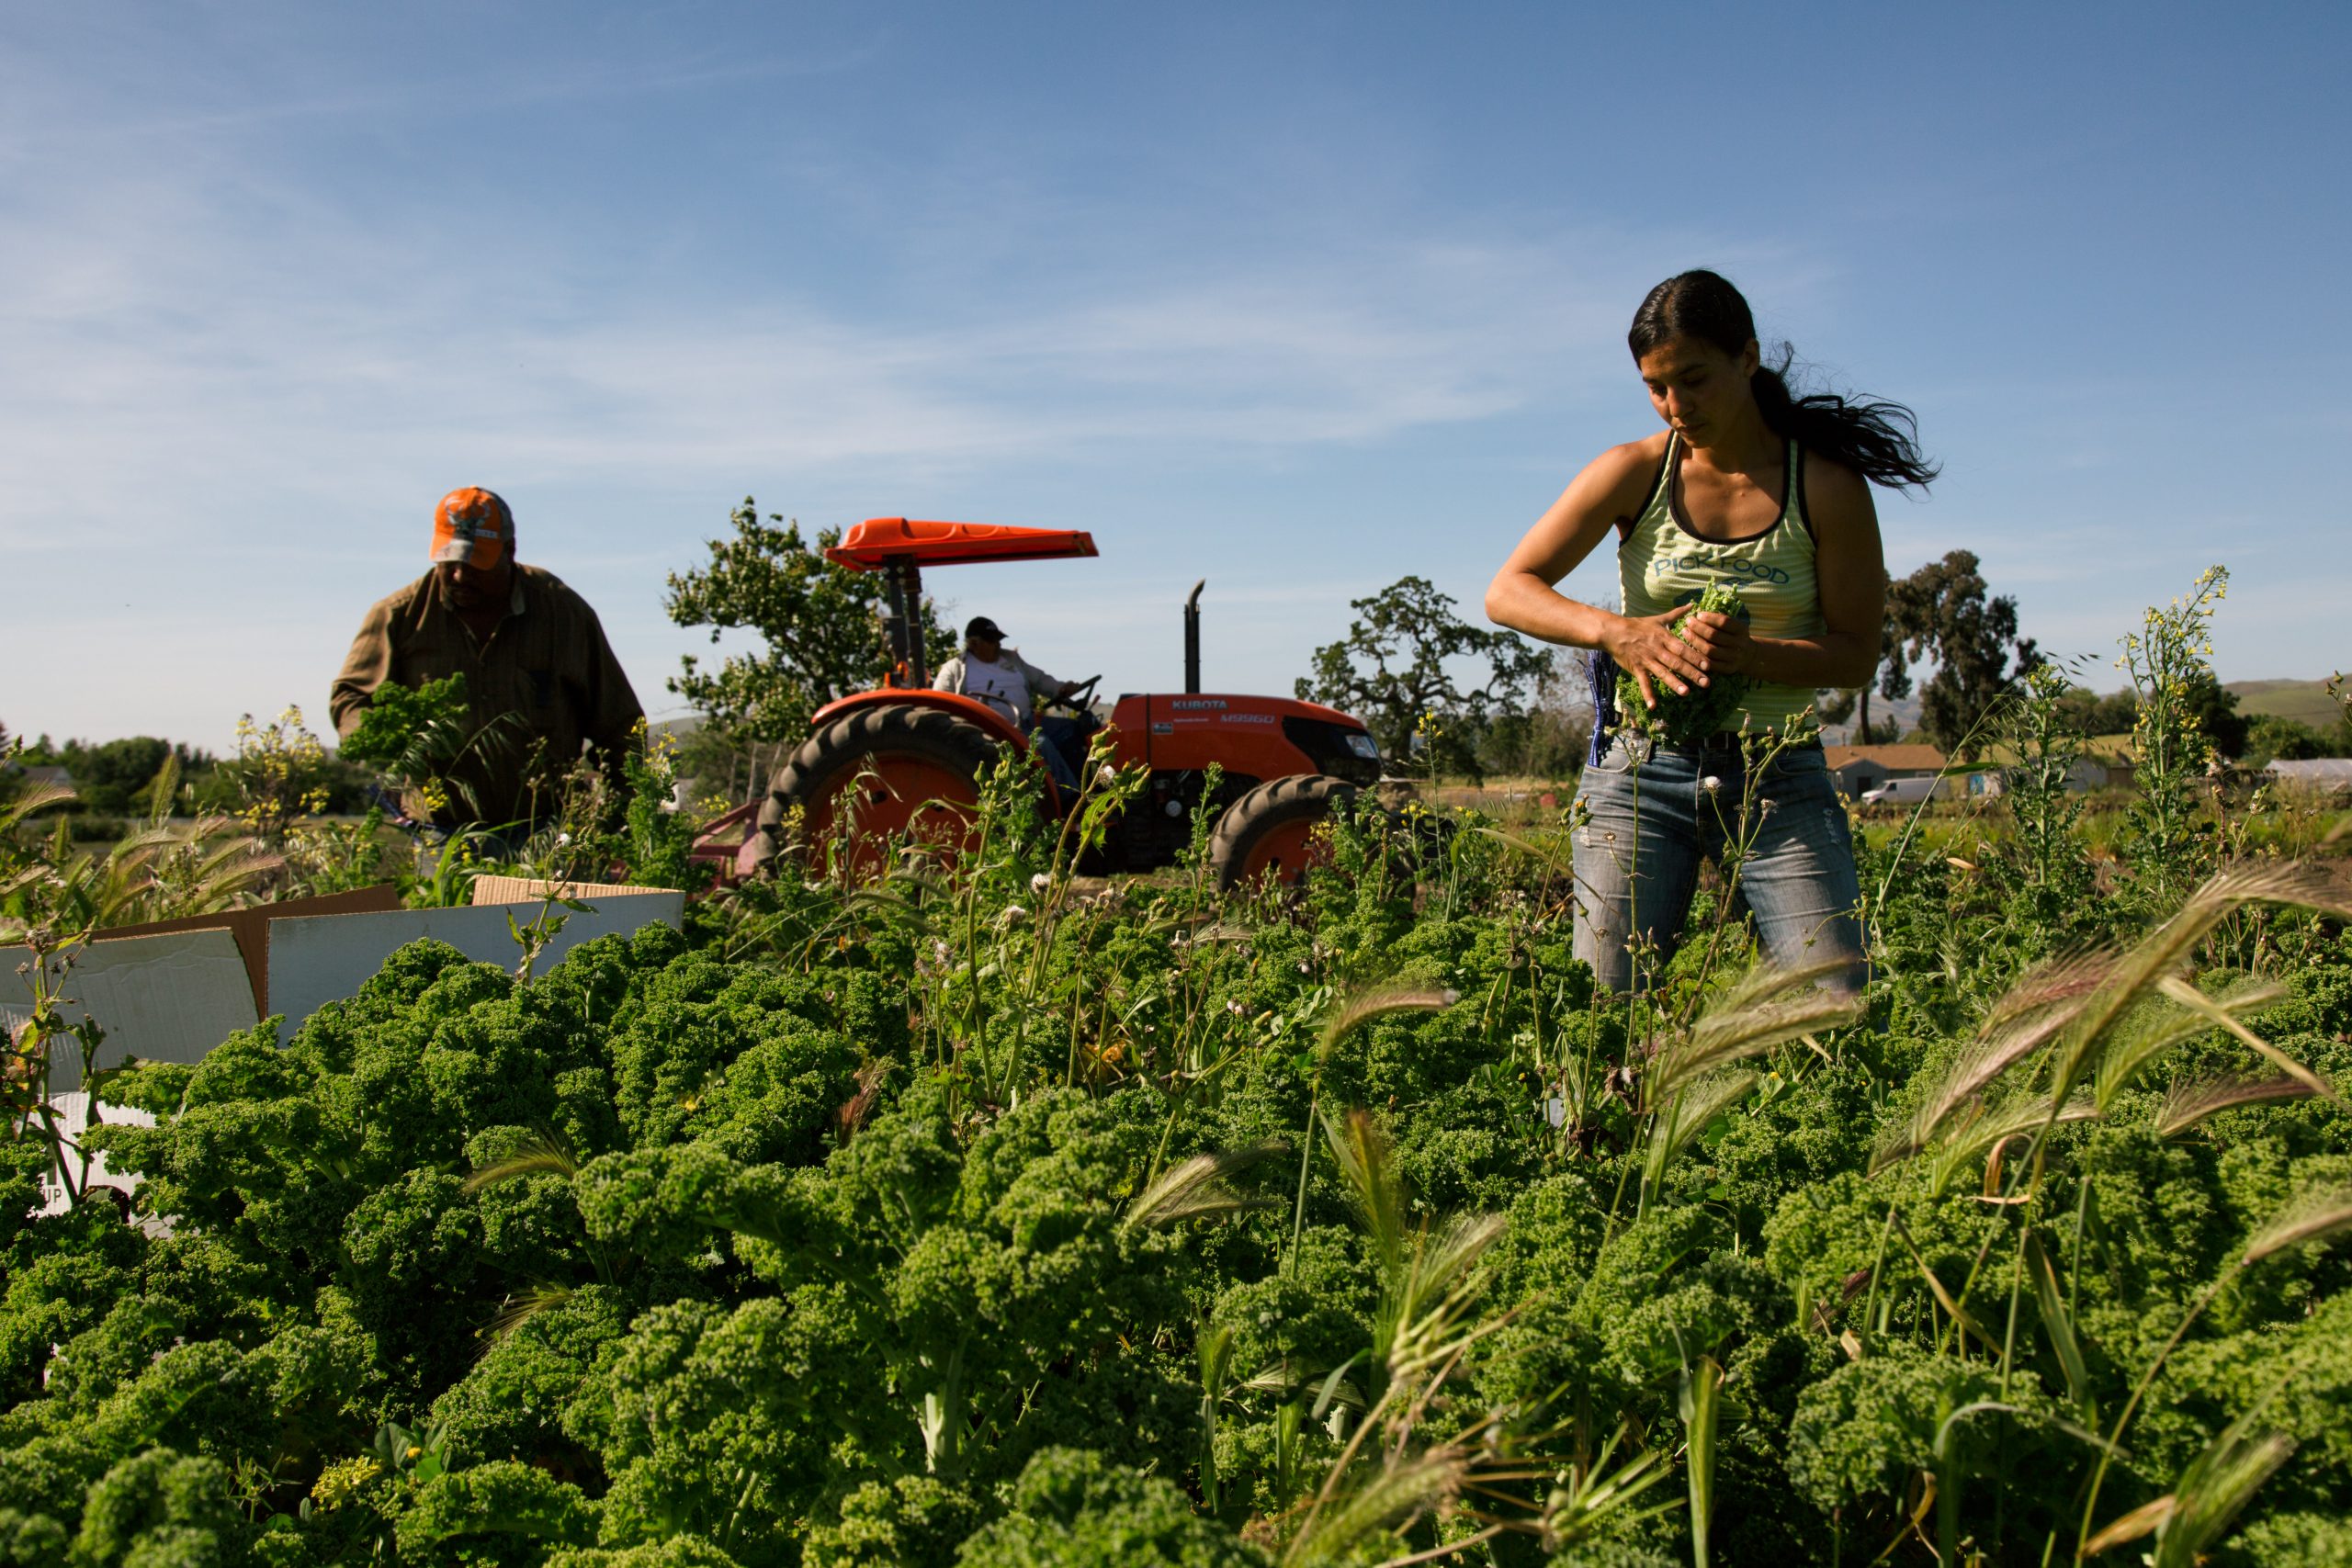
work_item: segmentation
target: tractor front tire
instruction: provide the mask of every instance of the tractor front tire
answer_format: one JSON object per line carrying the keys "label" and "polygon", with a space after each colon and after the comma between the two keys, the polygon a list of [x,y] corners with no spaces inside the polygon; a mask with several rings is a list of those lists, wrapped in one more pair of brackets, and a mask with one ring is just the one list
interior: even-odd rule
{"label": "tractor front tire", "polygon": [[856,810],[853,853],[858,861],[878,860],[886,841],[911,828],[922,837],[960,849],[971,808],[978,800],[978,779],[1000,760],[999,743],[980,727],[956,714],[922,705],[891,704],[857,709],[822,727],[775,773],[759,815],[752,858],[763,868],[782,853],[816,854],[843,831],[842,810]]}
{"label": "tractor front tire", "polygon": [[1295,884],[1316,860],[1314,832],[1336,806],[1354,800],[1357,785],[1331,775],[1300,774],[1268,781],[1243,795],[1220,815],[1210,840],[1210,859],[1223,890],[1263,875],[1271,875],[1285,885]]}

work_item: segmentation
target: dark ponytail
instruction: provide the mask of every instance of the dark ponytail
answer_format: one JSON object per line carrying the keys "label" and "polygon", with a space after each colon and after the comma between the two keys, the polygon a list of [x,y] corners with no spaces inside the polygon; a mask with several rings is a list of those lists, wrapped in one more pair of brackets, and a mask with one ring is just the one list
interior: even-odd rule
{"label": "dark ponytail", "polygon": [[[1766,423],[1777,434],[1856,470],[1871,481],[1892,488],[1926,488],[1940,470],[1917,449],[1916,415],[1903,404],[1873,400],[1849,400],[1827,392],[1794,397],[1787,382],[1794,354],[1784,344],[1777,363],[1759,367],[1750,386]],[[1638,309],[1627,339],[1635,360],[1677,338],[1696,338],[1736,357],[1757,335],[1748,302],[1730,282],[1712,271],[1694,270],[1673,276],[1654,288]]]}

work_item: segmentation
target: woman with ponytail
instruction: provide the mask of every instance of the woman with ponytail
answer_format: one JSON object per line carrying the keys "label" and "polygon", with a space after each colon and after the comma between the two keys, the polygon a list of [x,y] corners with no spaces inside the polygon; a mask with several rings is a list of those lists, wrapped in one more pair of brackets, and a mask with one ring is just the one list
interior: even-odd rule
{"label": "woman with ponytail", "polygon": [[[1636,310],[1628,344],[1665,431],[1605,452],[1584,468],[1521,542],[1490,585],[1485,604],[1492,620],[1545,641],[1591,650],[1596,710],[1593,748],[1580,784],[1573,848],[1577,889],[1576,952],[1612,992],[1641,988],[1676,949],[1702,862],[1744,847],[1737,884],[1770,959],[1784,966],[1828,965],[1823,984],[1851,991],[1865,978],[1858,887],[1847,820],[1807,713],[1815,689],[1863,685],[1879,662],[1886,581],[1871,485],[1924,489],[1937,472],[1917,449],[1913,415],[1900,404],[1791,393],[1788,354],[1766,366],[1747,300],[1720,275],[1693,270],[1658,284]],[[1718,731],[1668,739],[1614,707],[1621,671],[1645,707],[1725,682],[1742,694]],[[1622,612],[1566,599],[1554,586],[1614,534]],[[1695,610],[1700,596],[1717,584],[1739,590],[1736,613]]]}

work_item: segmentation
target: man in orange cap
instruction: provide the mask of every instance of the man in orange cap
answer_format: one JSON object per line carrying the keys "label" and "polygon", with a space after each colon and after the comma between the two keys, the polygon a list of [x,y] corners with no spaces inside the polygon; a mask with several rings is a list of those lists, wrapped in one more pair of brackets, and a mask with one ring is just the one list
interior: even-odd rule
{"label": "man in orange cap", "polygon": [[469,709],[461,753],[445,768],[452,795],[425,809],[436,826],[448,828],[477,821],[514,838],[556,813],[562,779],[585,753],[616,783],[619,762],[643,714],[591,607],[550,572],[515,561],[514,517],[503,498],[472,486],[450,492],[436,507],[430,571],[370,608],[332,691],[331,710],[339,736],[350,736],[380,685],[389,681],[410,687],[463,673]]}

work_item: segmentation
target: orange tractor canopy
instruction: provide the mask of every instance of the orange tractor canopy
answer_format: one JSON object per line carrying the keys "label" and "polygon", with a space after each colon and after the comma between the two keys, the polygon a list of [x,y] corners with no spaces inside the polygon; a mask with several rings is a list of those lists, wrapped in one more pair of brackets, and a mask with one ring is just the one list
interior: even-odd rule
{"label": "orange tractor canopy", "polygon": [[885,574],[886,630],[895,662],[888,686],[926,688],[930,678],[922,639],[921,567],[1089,557],[1098,555],[1091,534],[1080,531],[878,517],[856,524],[826,555],[836,563],[855,570],[879,570]]}
{"label": "orange tractor canopy", "polygon": [[[981,774],[1007,750],[1032,751],[1034,739],[1002,714],[973,697],[934,689],[922,642],[922,568],[1096,556],[1092,536],[1083,531],[881,518],[856,524],[827,555],[841,566],[885,573],[885,626],[894,664],[883,687],[837,700],[813,716],[811,736],[775,773],[737,863],[748,872],[788,851],[812,851],[842,840],[862,858],[876,858],[897,836],[961,844]],[[1185,689],[1179,694],[1122,694],[1110,716],[1114,762],[1148,770],[1148,785],[1114,828],[1099,870],[1140,871],[1172,863],[1189,842],[1191,815],[1205,803],[1208,766],[1221,768],[1220,784],[1205,806],[1216,813],[1211,855],[1225,885],[1266,874],[1294,880],[1314,853],[1313,830],[1333,806],[1379,778],[1380,754],[1364,725],[1344,713],[1301,700],[1200,691],[1198,583],[1184,604]],[[1101,726],[1087,705],[1097,677],[1072,693],[1065,732],[1084,765],[1086,739]],[[1047,780],[1047,804],[1057,812],[1073,804]]]}

